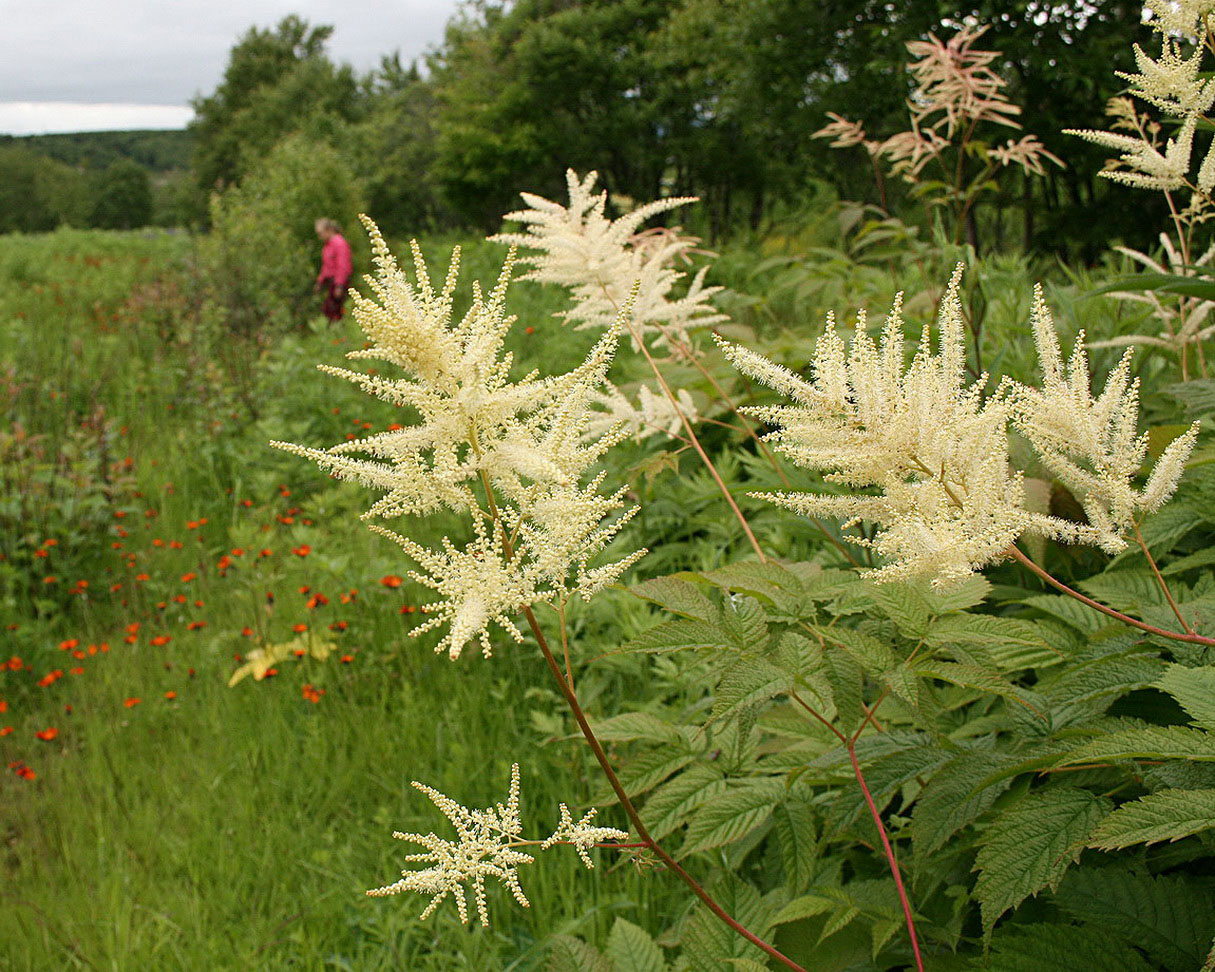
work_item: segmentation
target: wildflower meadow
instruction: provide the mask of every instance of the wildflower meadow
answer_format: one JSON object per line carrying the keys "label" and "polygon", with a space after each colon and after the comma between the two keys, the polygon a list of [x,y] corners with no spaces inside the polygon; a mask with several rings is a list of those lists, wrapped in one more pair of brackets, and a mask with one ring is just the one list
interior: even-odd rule
{"label": "wildflower meadow", "polygon": [[[1215,380],[1210,365],[1215,6],[1205,0],[1160,0],[1126,15],[1126,70],[1091,79],[1112,95],[1107,119],[1073,118],[1054,131],[1028,130],[1009,58],[974,14],[911,31],[889,71],[907,95],[881,120],[827,103],[805,136],[858,192],[810,179],[793,204],[725,229],[721,195],[681,193],[679,172],[661,171],[651,198],[617,191],[620,170],[555,158],[510,190],[483,232],[427,213],[412,230],[379,221],[373,201],[397,198],[348,160],[367,148],[376,115],[326,143],[320,123],[288,133],[204,205],[191,229],[59,229],[0,237],[0,383],[9,419],[0,434],[0,701],[0,969],[358,970],[568,972],[1215,971]],[[1114,233],[1096,250],[1032,247],[1035,201],[1096,147],[1115,156],[1088,174],[1107,208],[1141,206],[1139,237]],[[360,273],[340,320],[327,321],[306,292],[313,218],[338,217]],[[523,4],[455,21],[431,68],[443,92],[466,38],[540,13]],[[221,154],[204,123],[194,163],[212,179]]]}

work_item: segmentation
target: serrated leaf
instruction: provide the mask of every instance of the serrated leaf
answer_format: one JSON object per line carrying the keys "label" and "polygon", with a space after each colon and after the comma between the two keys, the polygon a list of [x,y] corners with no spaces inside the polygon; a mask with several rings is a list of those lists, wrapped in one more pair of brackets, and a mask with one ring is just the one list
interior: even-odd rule
{"label": "serrated leaf", "polygon": [[1151,875],[1122,868],[1080,868],[1070,871],[1063,881],[1054,901],[1068,914],[1142,948],[1163,968],[1194,969],[1202,963],[1210,940],[1215,934],[1215,896],[1210,885],[1182,875]]}
{"label": "serrated leaf", "polygon": [[827,651],[825,655],[826,665],[825,674],[830,685],[833,699],[839,719],[845,729],[854,729],[862,719],[863,692],[861,667],[849,653],[841,651]]}
{"label": "serrated leaf", "polygon": [[[858,760],[862,763],[867,786],[880,813],[903,786],[920,777],[930,775],[950,758],[950,754],[928,741],[926,737],[913,736],[911,744],[903,746],[876,759],[868,759],[862,751],[858,751]],[[845,831],[862,819],[871,820],[868,804],[858,787],[840,788],[829,818],[829,824],[833,832]]]}
{"label": "serrated leaf", "polygon": [[662,951],[649,935],[639,927],[618,916],[614,923],[607,942],[606,955],[614,963],[616,972],[664,972],[666,964]]}
{"label": "serrated leaf", "polygon": [[1064,765],[1102,760],[1135,758],[1215,761],[1215,735],[1199,729],[1182,726],[1151,726],[1109,733],[1091,741],[1077,749],[1059,764]]}
{"label": "serrated leaf", "polygon": [[1167,667],[1157,686],[1175,698],[1195,721],[1209,730],[1215,731],[1215,666],[1189,668],[1173,663]]}
{"label": "serrated leaf", "polygon": [[1078,586],[1084,593],[1106,605],[1120,611],[1138,614],[1148,607],[1163,603],[1163,594],[1154,576],[1146,569],[1124,569],[1108,571],[1079,582]]}
{"label": "serrated leaf", "polygon": [[925,635],[925,642],[935,648],[946,648],[957,645],[982,647],[1002,671],[1011,671],[1058,663],[1061,655],[1049,642],[1043,631],[1031,621],[986,615],[954,614],[932,622]]}
{"label": "serrated leaf", "polygon": [[618,774],[625,791],[631,798],[645,793],[696,759],[696,754],[686,751],[673,753],[665,748],[644,753],[629,761]]}
{"label": "serrated leaf", "polygon": [[[754,946],[726,925],[703,905],[699,903],[682,927],[681,940],[684,961],[697,972],[733,972],[730,958],[754,958]],[[770,917],[757,891],[749,884],[737,878],[732,877],[709,889],[719,904],[741,924],[762,937],[766,935],[770,924]]]}
{"label": "serrated leaf", "polygon": [[706,581],[730,591],[746,593],[765,600],[781,611],[792,614],[799,612],[802,601],[802,584],[797,575],[778,564],[747,561],[725,565],[720,568],[700,574]]}
{"label": "serrated leaf", "polygon": [[822,897],[816,894],[809,894],[795,899],[790,902],[777,913],[773,920],[774,925],[784,924],[820,915],[833,910],[836,906],[835,902]]}
{"label": "serrated leaf", "polygon": [[1063,972],[1070,969],[1079,972],[1154,972],[1138,952],[1102,931],[1081,926],[1056,924],[1013,925],[993,938],[991,957],[974,957],[969,968],[976,972]]}
{"label": "serrated leaf", "polygon": [[547,972],[615,972],[610,962],[590,945],[576,938],[565,935],[555,935],[549,941]]}
{"label": "serrated leaf", "polygon": [[919,639],[926,633],[933,611],[919,584],[912,582],[893,582],[873,585],[872,596],[879,608],[889,617],[904,636],[913,639]]}
{"label": "serrated leaf", "polygon": [[1112,804],[1108,799],[1078,788],[1061,787],[1034,792],[1014,803],[995,818],[981,839],[975,869],[980,872],[973,893],[980,902],[985,933],[989,934],[999,917],[1045,887],[1055,888],[1070,864],[1078,857],[1077,846],[1082,846]]}
{"label": "serrated leaf", "polygon": [[791,891],[796,892],[807,885],[816,871],[817,836],[814,810],[808,802],[794,798],[785,800],[775,807],[772,815],[773,833],[776,839],[785,876],[785,884]]}
{"label": "serrated leaf", "polygon": [[630,592],[641,598],[687,618],[713,624],[718,621],[719,613],[717,608],[697,585],[688,580],[673,575],[644,581],[631,587]]}
{"label": "serrated leaf", "polygon": [[622,651],[632,651],[650,653],[661,653],[684,649],[729,648],[727,636],[719,625],[681,618],[660,624],[643,632],[622,646]]}
{"label": "serrated leaf", "polygon": [[981,782],[985,776],[1008,764],[1009,758],[1000,755],[978,752],[969,752],[955,757],[932,776],[921,791],[914,805],[909,829],[914,855],[921,861],[942,847],[962,829],[972,823],[993,806],[996,800],[1011,784],[1011,778],[1004,778],[985,786]]}
{"label": "serrated leaf", "polygon": [[684,738],[678,729],[649,712],[628,712],[594,723],[593,727],[596,735],[602,741],[618,742],[638,740],[666,743],[680,746],[684,746]]}
{"label": "serrated leaf", "polygon": [[928,586],[924,590],[924,596],[933,614],[938,616],[964,610],[982,603],[992,590],[992,584],[979,573],[971,576],[956,586],[940,591]]}
{"label": "serrated leaf", "polygon": [[1209,566],[1215,563],[1215,547],[1208,547],[1193,554],[1174,560],[1160,570],[1163,576],[1169,577],[1177,575],[1189,570]]}
{"label": "serrated leaf", "polygon": [[761,658],[749,656],[738,660],[724,672],[716,688],[712,714],[713,719],[722,719],[731,717],[741,709],[766,701],[790,690],[792,683],[791,675]]}
{"label": "serrated leaf", "polygon": [[721,626],[729,641],[740,652],[751,652],[766,646],[768,639],[768,630],[766,616],[755,598],[746,595],[733,597],[721,615]]}
{"label": "serrated leaf", "polygon": [[841,648],[851,656],[861,667],[867,673],[877,674],[893,668],[898,664],[898,659],[888,645],[878,638],[863,631],[841,625],[816,629],[815,633],[829,645]]}
{"label": "serrated leaf", "polygon": [[684,843],[677,856],[683,858],[692,853],[710,849],[737,841],[768,820],[775,806],[783,799],[785,792],[784,783],[778,780],[742,781],[711,801],[703,804],[695,811],[689,823]]}
{"label": "serrated leaf", "polygon": [[1136,656],[1103,656],[1072,665],[1047,684],[1040,683],[1037,690],[1055,706],[1052,715],[1054,726],[1059,727],[1105,707],[1117,697],[1155,684],[1163,669],[1163,663],[1157,659],[1140,655]]}
{"label": "serrated leaf", "polygon": [[704,803],[725,793],[728,787],[726,780],[718,768],[704,763],[698,763],[654,790],[646,802],[644,809],[644,819],[650,832],[654,839],[661,840],[687,822],[694,810]]}
{"label": "serrated leaf", "polygon": [[1123,804],[1101,822],[1091,835],[1088,846],[1106,850],[1120,849],[1140,843],[1148,844],[1166,840],[1174,841],[1215,827],[1215,789],[1198,789],[1194,790],[1166,789]]}
{"label": "serrated leaf", "polygon": [[921,676],[939,679],[961,687],[976,689],[985,693],[1000,696],[1025,707],[1040,717],[1044,717],[1042,711],[1029,700],[1022,690],[997,673],[986,670],[977,665],[940,661],[917,665],[916,672]]}
{"label": "serrated leaf", "polygon": [[1022,598],[1020,603],[1034,608],[1059,620],[1085,634],[1092,634],[1108,623],[1108,619],[1097,611],[1068,596],[1043,594]]}

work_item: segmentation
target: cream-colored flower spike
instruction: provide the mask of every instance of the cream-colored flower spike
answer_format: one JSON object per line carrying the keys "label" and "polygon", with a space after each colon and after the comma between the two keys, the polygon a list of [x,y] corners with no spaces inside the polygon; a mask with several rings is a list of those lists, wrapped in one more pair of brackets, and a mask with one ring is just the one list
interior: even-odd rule
{"label": "cream-colored flower spike", "polygon": [[604,384],[623,324],[615,320],[581,365],[567,373],[540,379],[535,371],[516,382],[510,381],[511,356],[503,352],[503,339],[514,318],[504,312],[513,254],[507,260],[493,290],[486,296],[475,285],[472,306],[460,321],[453,321],[452,302],[458,272],[458,250],[441,291],[432,288],[420,250],[413,245],[415,282],[411,282],[397,265],[374,224],[365,218],[375,252],[378,275],[368,281],[378,301],[355,296],[354,312],[371,345],[347,356],[382,359],[400,367],[407,377],[392,379],[322,365],[321,370],[349,379],[374,396],[415,411],[420,422],[323,450],[275,441],[275,446],[311,459],[334,474],[385,493],[364,515],[365,519],[424,514],[445,506],[472,515],[474,536],[462,549],[445,538],[441,550],[430,550],[376,523],[372,528],[398,542],[420,568],[410,576],[439,593],[440,600],[423,608],[429,616],[413,633],[448,626],[436,649],[456,659],[469,641],[479,641],[485,656],[491,653],[490,626],[497,625],[516,641],[522,637],[511,618],[527,605],[593,593],[613,581],[645,552],[640,550],[612,564],[591,568],[587,561],[605,547],[637,509],[606,519],[623,506],[623,490],[600,496],[601,475],[584,484],[590,468],[626,433],[620,427],[587,436],[592,397]]}
{"label": "cream-colored flower spike", "polygon": [[1148,433],[1138,434],[1138,380],[1130,377],[1132,350],[1128,351],[1107,378],[1103,392],[1095,399],[1090,392],[1091,381],[1083,333],[1078,334],[1070,360],[1065,367],[1051,316],[1038,285],[1035,290],[1031,321],[1043,375],[1041,388],[1018,386],[1013,394],[1017,401],[1015,423],[1050,470],[1077,496],[1092,527],[1100,533],[1099,545],[1111,554],[1125,547],[1123,535],[1133,527],[1136,516],[1155,511],[1173,495],[1200,428],[1196,422],[1165,449],[1142,490],[1134,485],[1148,451]]}
{"label": "cream-colored flower spike", "polygon": [[888,562],[872,574],[878,581],[923,575],[938,585],[950,585],[1002,557],[1019,535],[1031,532],[1069,542],[1096,542],[1099,534],[1091,528],[1027,510],[1020,477],[1009,465],[1007,431],[1013,407],[1007,396],[982,397],[985,377],[967,386],[965,376],[964,324],[958,295],[960,264],[941,302],[935,351],[926,325],[910,367],[904,368],[900,294],[876,345],[865,330],[866,320],[861,314],[851,346],[846,348],[831,319],[817,346],[809,381],[744,348],[718,341],[738,369],[792,398],[796,404],[752,409],[752,414],[777,427],[765,437],[798,465],[823,471],[828,481],[855,488],[876,488],[876,494],[771,493],[758,495],[802,514],[838,516],[848,526],[865,519],[878,525],[873,539],[848,538],[871,547]]}
{"label": "cream-colored flower spike", "polygon": [[433,788],[415,781],[412,785],[425,794],[454,826],[458,838],[455,842],[439,838],[434,833],[422,834],[394,832],[393,837],[422,845],[428,853],[408,854],[405,861],[430,863],[430,867],[420,870],[403,870],[401,879],[389,885],[365,892],[370,896],[387,896],[409,891],[432,895],[431,901],[419,917],[425,921],[450,894],[455,899],[461,922],[468,923],[466,885],[471,885],[478,916],[483,926],[489,925],[484,886],[486,878],[497,878],[524,908],[531,906],[519,883],[517,869],[520,865],[535,862],[532,856],[514,849],[522,833],[519,806],[519,766],[513,764],[507,804],[481,810],[470,810]]}
{"label": "cream-colored flower spike", "polygon": [[534,857],[516,848],[534,845],[545,851],[557,843],[571,843],[587,868],[594,868],[588,852],[596,844],[627,839],[629,833],[614,828],[590,826],[598,811],[592,808],[578,823],[574,823],[565,804],[560,804],[561,820],[556,831],[544,841],[522,839],[519,764],[512,764],[508,801],[483,810],[470,810],[432,787],[413,781],[412,786],[424,793],[455,827],[457,839],[453,841],[440,838],[433,833],[423,834],[394,832],[393,837],[422,845],[427,853],[409,854],[404,860],[429,864],[425,869],[401,871],[401,879],[389,885],[365,892],[370,896],[387,896],[409,891],[431,895],[431,900],[419,918],[426,920],[449,895],[454,897],[461,922],[467,924],[469,917],[466,893],[470,886],[481,925],[489,924],[484,884],[487,878],[495,878],[509,889],[519,905],[531,906],[519,883],[517,869],[522,864],[534,863]]}
{"label": "cream-colored flower spike", "polygon": [[526,224],[525,232],[497,234],[490,239],[541,252],[520,260],[534,267],[522,278],[555,283],[570,288],[576,304],[562,316],[580,328],[610,326],[639,282],[631,317],[635,328],[643,333],[654,333],[656,345],[672,337],[682,338],[689,328],[707,326],[728,319],[708,302],[721,288],[704,286],[705,267],[695,273],[683,297],[672,297],[673,286],[684,276],[672,266],[693,247],[695,240],[670,233],[657,240],[648,237],[643,245],[637,245],[640,225],[655,215],[695,201],[693,197],[674,197],[652,201],[612,221],[605,215],[607,192],[593,192],[598,173],[592,172],[581,178],[567,169],[568,207],[527,192],[520,195],[530,208],[506,214],[505,219]]}

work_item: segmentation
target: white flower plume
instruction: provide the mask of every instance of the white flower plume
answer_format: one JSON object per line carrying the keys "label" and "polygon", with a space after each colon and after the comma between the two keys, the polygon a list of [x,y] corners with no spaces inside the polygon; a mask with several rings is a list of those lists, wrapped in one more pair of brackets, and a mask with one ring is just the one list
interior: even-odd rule
{"label": "white flower plume", "polygon": [[403,870],[401,879],[389,885],[365,892],[370,896],[387,896],[409,891],[432,895],[432,899],[420,916],[423,921],[450,895],[454,896],[461,921],[467,925],[468,911],[465,886],[470,883],[481,925],[489,926],[484,883],[487,878],[495,878],[508,888],[521,906],[529,908],[529,903],[519,883],[517,869],[519,865],[535,862],[532,856],[514,849],[522,831],[519,810],[519,766],[513,764],[507,804],[481,810],[470,810],[435,789],[415,781],[412,785],[426,795],[454,826],[458,838],[455,842],[439,838],[433,832],[426,835],[394,832],[393,837],[422,845],[428,852],[406,855],[405,861],[430,863],[430,867],[420,870]]}
{"label": "white flower plume", "polygon": [[[657,432],[664,432],[671,436],[680,435],[684,424],[671,400],[664,395],[655,395],[648,386],[640,385],[636,405],[614,384],[605,381],[604,390],[592,393],[592,401],[603,408],[592,411],[586,435],[596,437],[620,426],[638,442]],[[695,401],[687,390],[680,388],[674,394],[680,411],[691,421],[697,421],[699,414]]]}
{"label": "white flower plume", "polygon": [[1138,434],[1138,379],[1131,380],[1131,349],[1109,375],[1101,395],[1093,398],[1083,331],[1077,338],[1070,360],[1064,364],[1053,322],[1039,286],[1035,290],[1031,322],[1042,370],[1042,386],[1036,389],[1018,385],[1014,395],[1017,400],[1016,425],[1054,475],[1076,495],[1092,527],[1100,534],[1100,546],[1112,553],[1124,548],[1123,534],[1132,528],[1137,515],[1156,510],[1172,496],[1200,430],[1197,423],[1171,443],[1161,455],[1144,488],[1134,486],[1148,451],[1148,433]]}
{"label": "white flower plume", "polygon": [[1008,395],[982,396],[986,375],[968,386],[965,376],[964,320],[958,295],[960,264],[940,304],[936,350],[926,325],[911,364],[904,370],[901,295],[886,322],[878,345],[867,334],[862,313],[851,346],[846,348],[831,319],[818,342],[809,381],[739,346],[719,342],[737,368],[793,399],[795,404],[751,409],[753,414],[777,428],[765,437],[798,465],[824,471],[826,480],[856,489],[873,488],[873,494],[772,493],[759,495],[805,515],[836,515],[852,525],[863,519],[878,525],[873,539],[849,538],[872,547],[889,562],[872,574],[879,580],[928,575],[938,586],[956,582],[1002,557],[1019,535],[1031,532],[1068,542],[1097,543],[1101,535],[1093,528],[1027,510],[1020,477],[1009,465],[1007,429],[1014,408]]}
{"label": "white flower plume", "polygon": [[611,840],[627,840],[628,833],[615,828],[591,826],[591,823],[597,814],[597,810],[593,808],[582,817],[578,822],[574,822],[566,804],[560,803],[561,820],[555,832],[541,844],[541,849],[545,850],[558,843],[569,843],[574,846],[579,857],[588,869],[593,869],[594,865],[588,853],[590,849],[599,843]]}
{"label": "white flower plume", "polygon": [[642,223],[656,215],[696,200],[692,197],[673,197],[646,203],[612,221],[605,215],[607,192],[593,192],[598,176],[594,171],[581,178],[567,169],[568,207],[527,192],[520,195],[530,208],[506,214],[504,219],[525,224],[525,232],[497,234],[490,239],[540,252],[520,259],[533,267],[523,278],[560,284],[571,290],[576,306],[561,315],[581,328],[609,326],[618,316],[635,285],[639,284],[631,315],[634,328],[644,334],[654,333],[656,345],[684,336],[690,328],[706,326],[726,320],[708,300],[722,288],[704,286],[705,267],[694,274],[683,296],[672,296],[675,285],[684,275],[671,266],[677,259],[685,258],[697,241],[671,232],[656,236],[637,233]]}
{"label": "white flower plume", "polygon": [[603,567],[588,565],[637,510],[609,519],[623,504],[624,489],[605,497],[598,492],[605,477],[589,471],[626,432],[618,426],[588,435],[592,398],[603,385],[621,332],[621,320],[614,321],[580,365],[567,373],[541,379],[534,371],[515,383],[510,380],[511,356],[503,352],[503,339],[514,318],[506,314],[505,301],[513,257],[509,257],[488,297],[475,286],[472,306],[459,322],[452,321],[452,301],[458,272],[458,251],[441,291],[431,285],[420,250],[414,244],[415,284],[398,267],[373,222],[365,219],[375,250],[378,275],[368,281],[379,302],[356,296],[353,310],[371,343],[348,357],[381,359],[401,367],[407,377],[394,379],[323,366],[321,370],[347,378],[375,396],[414,411],[421,421],[323,450],[279,442],[273,445],[313,460],[339,478],[350,479],[385,493],[364,515],[364,519],[427,513],[444,506],[472,514],[474,537],[462,548],[445,538],[440,550],[430,550],[376,523],[371,528],[395,540],[420,567],[410,575],[439,594],[440,600],[423,608],[430,617],[413,630],[415,634],[448,626],[436,649],[456,659],[467,642],[478,640],[486,657],[491,653],[490,626],[497,625],[517,642],[522,636],[510,617],[534,603],[590,595],[610,583],[644,554],[644,549]]}

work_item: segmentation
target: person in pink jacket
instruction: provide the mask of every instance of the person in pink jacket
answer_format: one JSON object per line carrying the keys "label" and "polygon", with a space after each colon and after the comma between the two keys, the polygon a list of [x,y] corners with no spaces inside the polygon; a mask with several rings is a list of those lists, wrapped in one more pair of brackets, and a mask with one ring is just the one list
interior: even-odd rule
{"label": "person in pink jacket", "polygon": [[323,244],[321,267],[314,286],[314,292],[326,293],[321,310],[330,321],[340,320],[343,315],[343,306],[352,272],[351,248],[341,234],[339,225],[333,219],[321,218],[315,222],[315,232]]}

